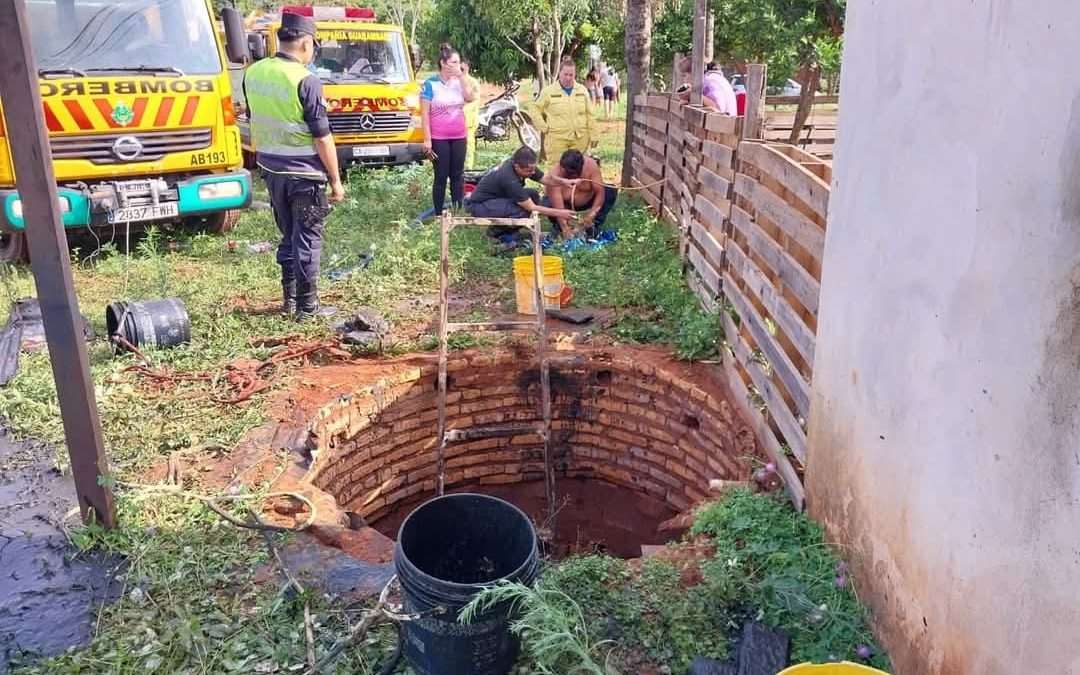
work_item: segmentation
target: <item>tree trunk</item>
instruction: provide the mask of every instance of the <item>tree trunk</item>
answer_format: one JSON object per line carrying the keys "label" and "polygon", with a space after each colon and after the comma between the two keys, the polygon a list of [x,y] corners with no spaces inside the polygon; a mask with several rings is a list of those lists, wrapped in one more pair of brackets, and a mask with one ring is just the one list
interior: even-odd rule
{"label": "tree trunk", "polygon": [[537,84],[539,89],[543,89],[546,85],[545,70],[545,58],[540,25],[538,19],[534,17],[532,28],[533,51],[535,63]]}
{"label": "tree trunk", "polygon": [[814,97],[820,83],[821,69],[819,63],[805,65],[806,72],[791,134],[788,142],[793,145],[797,145],[802,131],[812,109]]}
{"label": "tree trunk", "polygon": [[651,43],[653,24],[651,0],[628,0],[624,46],[627,68],[626,100],[627,104],[622,180],[623,186],[629,186],[632,173],[632,164],[631,160],[635,114],[635,97],[639,94],[644,93],[651,79],[650,67],[651,59]]}

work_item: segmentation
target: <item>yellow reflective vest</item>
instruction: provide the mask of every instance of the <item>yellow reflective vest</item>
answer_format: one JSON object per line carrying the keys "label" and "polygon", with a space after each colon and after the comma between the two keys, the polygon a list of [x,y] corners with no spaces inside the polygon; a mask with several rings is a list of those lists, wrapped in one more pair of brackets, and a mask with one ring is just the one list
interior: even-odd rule
{"label": "yellow reflective vest", "polygon": [[593,110],[587,89],[582,84],[575,82],[571,93],[567,95],[557,80],[543,89],[533,106],[534,114],[534,126],[549,137],[570,142],[577,146],[588,148],[592,140],[598,138]]}

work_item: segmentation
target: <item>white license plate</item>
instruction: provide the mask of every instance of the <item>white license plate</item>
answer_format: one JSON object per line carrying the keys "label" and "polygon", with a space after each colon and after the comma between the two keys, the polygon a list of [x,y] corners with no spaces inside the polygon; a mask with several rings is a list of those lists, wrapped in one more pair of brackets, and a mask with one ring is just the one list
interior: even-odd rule
{"label": "white license plate", "polygon": [[110,213],[108,219],[110,223],[121,223],[146,221],[177,217],[179,214],[178,203],[161,203],[163,204],[126,207],[120,208]]}
{"label": "white license plate", "polygon": [[353,157],[376,157],[387,156],[391,155],[389,146],[383,145],[379,146],[353,146]]}

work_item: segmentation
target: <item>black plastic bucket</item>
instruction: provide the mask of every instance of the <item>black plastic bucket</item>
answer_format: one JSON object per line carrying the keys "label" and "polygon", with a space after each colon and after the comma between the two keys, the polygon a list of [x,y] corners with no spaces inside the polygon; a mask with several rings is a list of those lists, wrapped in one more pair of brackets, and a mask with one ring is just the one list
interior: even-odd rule
{"label": "black plastic bucket", "polygon": [[135,347],[152,346],[160,348],[176,346],[190,342],[190,320],[184,303],[179,298],[171,298],[138,302],[117,301],[108,305],[106,311],[107,332],[110,337],[117,336],[121,337]]}
{"label": "black plastic bucket", "polygon": [[539,560],[535,529],[527,516],[512,504],[491,496],[467,493],[448,495],[430,500],[413,511],[402,524],[395,549],[395,568],[405,595],[404,603],[407,613],[422,613],[441,606],[449,611],[404,623],[404,654],[419,675],[505,675],[515,665],[520,649],[519,639],[509,632],[510,606],[497,606],[478,616],[469,624],[459,623],[459,612],[481,590],[502,579],[530,584],[538,572]]}

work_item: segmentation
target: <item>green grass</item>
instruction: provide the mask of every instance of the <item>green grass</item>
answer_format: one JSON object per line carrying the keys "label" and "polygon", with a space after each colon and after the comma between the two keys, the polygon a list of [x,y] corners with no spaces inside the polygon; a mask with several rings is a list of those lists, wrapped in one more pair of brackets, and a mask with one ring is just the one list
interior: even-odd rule
{"label": "green grass", "polygon": [[[684,673],[696,655],[723,659],[728,656],[730,635],[748,618],[784,631],[792,640],[791,663],[847,660],[889,670],[889,659],[875,643],[867,623],[867,610],[859,601],[841,558],[823,540],[821,528],[779,498],[742,490],[701,508],[686,542],[671,546],[664,556],[633,563],[602,555],[575,557],[546,568],[533,591],[517,586],[500,586],[475,600],[477,607],[499,601],[515,603],[520,613],[514,625],[533,668],[542,672],[624,673],[651,672],[646,665],[673,673]],[[871,650],[871,658],[863,659],[856,653],[861,645]],[[550,648],[554,639],[561,638],[562,650]]]}
{"label": "green grass", "polygon": [[[327,335],[326,325],[299,325],[270,311],[279,301],[279,270],[272,253],[229,252],[225,239],[247,242],[278,240],[269,211],[248,211],[227,238],[158,230],[136,239],[129,256],[122,253],[123,232],[72,257],[80,308],[99,336],[103,334],[105,308],[111,301],[179,297],[185,302],[193,325],[191,345],[146,353],[155,365],[180,373],[211,373],[215,379],[160,387],[124,369],[139,362],[130,355],[115,356],[102,338],[89,345],[90,362],[109,460],[119,482],[137,482],[175,451],[196,452],[207,443],[232,448],[251,429],[266,421],[269,393],[237,406],[214,402],[232,391],[225,381],[226,365],[237,359],[266,359],[271,350],[251,345],[251,339],[301,333],[314,340]],[[97,548],[128,558],[124,597],[101,610],[90,646],[14,670],[20,673],[218,673],[285,672],[304,661],[305,642],[299,617],[304,602],[257,578],[256,569],[270,561],[262,540],[223,523],[197,502],[172,496],[147,496],[122,489],[117,495],[121,528],[111,533],[84,527],[70,533],[80,548]],[[384,313],[398,329],[387,353],[434,348],[433,306],[409,302],[419,297],[434,301],[438,286],[438,234],[433,224],[409,227],[430,202],[430,167],[416,166],[386,171],[356,171],[350,175],[347,198],[328,218],[323,269],[350,263],[369,250],[376,254],[370,267],[342,281],[322,284],[323,300],[345,309],[368,305]],[[684,358],[706,358],[716,353],[716,318],[703,314],[682,280],[676,235],[645,214],[639,200],[624,199],[608,221],[621,238],[608,248],[565,256],[566,279],[576,289],[576,303],[615,307],[616,320],[608,332],[618,342],[672,344]],[[55,444],[57,467],[68,465],[58,406],[47,354],[25,356],[19,373],[0,397],[0,417],[16,438],[34,438]],[[453,234],[452,280],[454,292],[463,298],[482,291],[512,306],[512,259],[493,256],[483,231],[468,229]],[[385,628],[344,655],[331,672],[373,674],[393,637]],[[343,631],[353,610],[314,595],[305,599],[317,614],[318,651],[323,654]],[[0,270],[0,312],[13,300],[34,294],[29,268],[9,266]],[[515,144],[479,145],[480,162],[492,165],[511,154]],[[604,137],[600,153],[616,165],[622,137]],[[480,343],[471,335],[454,335],[451,346],[463,349]],[[273,373],[278,389],[289,386],[289,367]]]}

